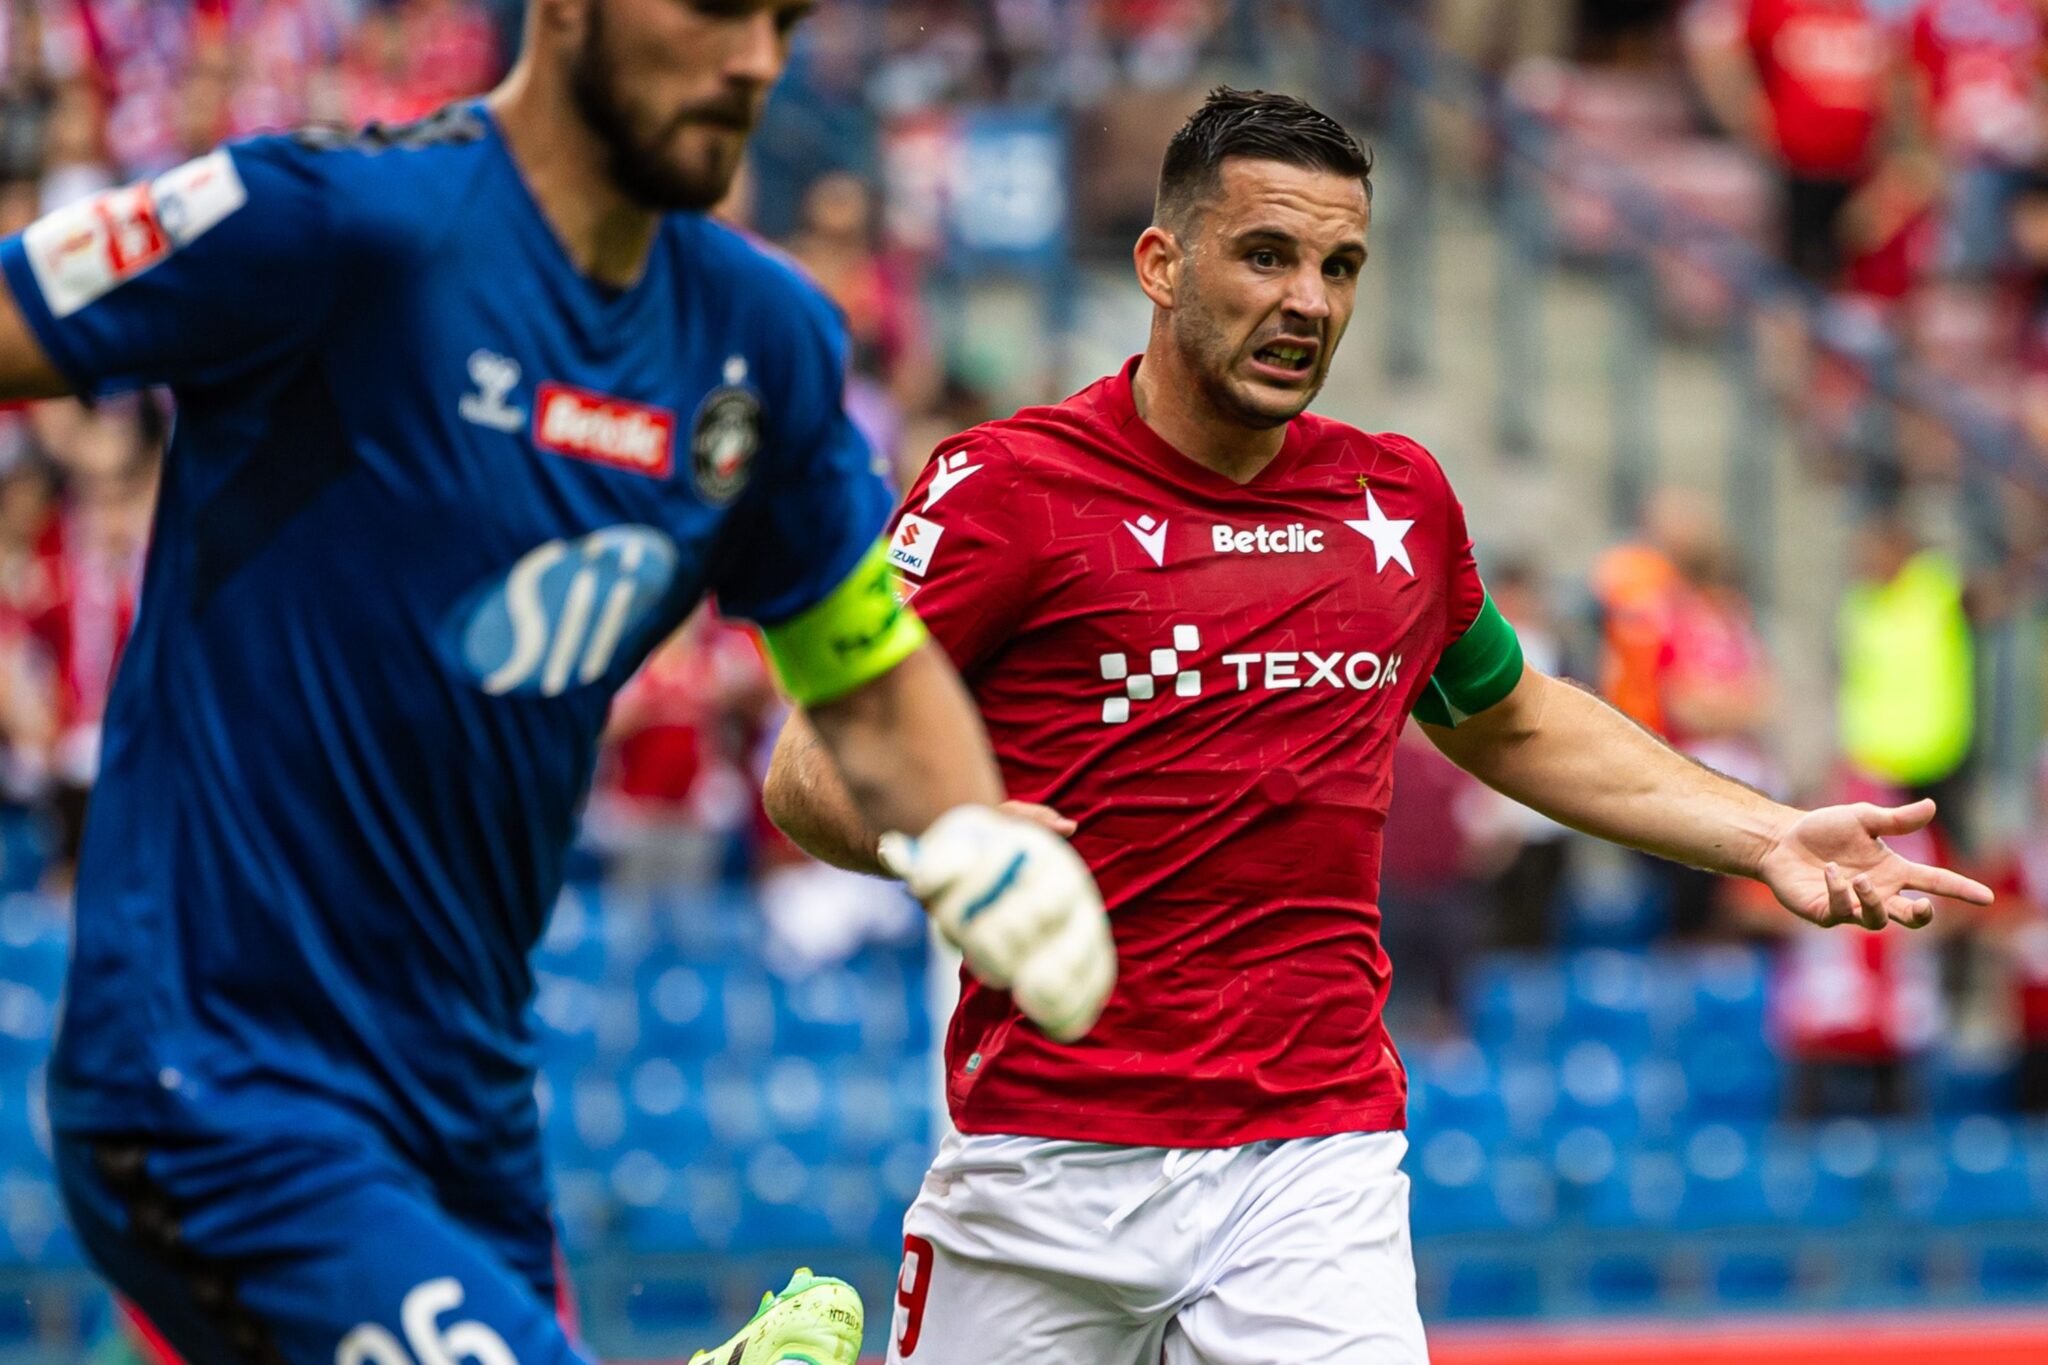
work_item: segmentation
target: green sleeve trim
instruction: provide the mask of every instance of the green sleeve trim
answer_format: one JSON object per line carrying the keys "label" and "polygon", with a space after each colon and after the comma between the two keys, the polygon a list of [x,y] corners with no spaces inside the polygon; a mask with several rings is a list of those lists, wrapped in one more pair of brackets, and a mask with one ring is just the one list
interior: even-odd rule
{"label": "green sleeve trim", "polygon": [[1447,728],[1506,699],[1520,680],[1525,663],[1517,634],[1489,597],[1484,599],[1480,613],[1464,634],[1445,650],[1413,712],[1415,719]]}
{"label": "green sleeve trim", "polygon": [[798,704],[809,705],[832,701],[891,671],[924,644],[929,637],[921,620],[896,598],[896,573],[886,558],[886,541],[878,541],[840,586],[807,611],[790,620],[763,630],[769,653],[785,690]]}

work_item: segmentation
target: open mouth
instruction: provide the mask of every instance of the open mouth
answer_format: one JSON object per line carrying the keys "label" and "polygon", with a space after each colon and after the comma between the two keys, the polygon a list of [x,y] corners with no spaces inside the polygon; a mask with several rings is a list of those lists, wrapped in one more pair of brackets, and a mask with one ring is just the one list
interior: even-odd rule
{"label": "open mouth", "polygon": [[1281,341],[1261,347],[1253,353],[1253,360],[1263,367],[1292,375],[1305,375],[1312,369],[1318,349],[1313,343]]}

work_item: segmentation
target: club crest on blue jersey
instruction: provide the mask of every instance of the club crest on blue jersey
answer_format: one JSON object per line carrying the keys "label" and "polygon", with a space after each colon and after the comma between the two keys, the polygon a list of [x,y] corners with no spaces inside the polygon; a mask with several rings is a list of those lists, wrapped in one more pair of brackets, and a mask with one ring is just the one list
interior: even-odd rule
{"label": "club crest on blue jersey", "polygon": [[652,625],[675,577],[680,557],[675,541],[660,531],[640,524],[609,527],[580,538],[550,540],[525,553],[501,578],[470,598],[452,622],[452,643],[464,666],[485,694],[555,696],[605,679]]}
{"label": "club crest on blue jersey", "polygon": [[758,396],[746,385],[747,365],[743,357],[733,356],[726,362],[723,385],[709,393],[698,409],[691,442],[693,473],[696,488],[706,500],[718,506],[729,502],[744,488],[750,474],[752,461],[760,446],[762,410]]}

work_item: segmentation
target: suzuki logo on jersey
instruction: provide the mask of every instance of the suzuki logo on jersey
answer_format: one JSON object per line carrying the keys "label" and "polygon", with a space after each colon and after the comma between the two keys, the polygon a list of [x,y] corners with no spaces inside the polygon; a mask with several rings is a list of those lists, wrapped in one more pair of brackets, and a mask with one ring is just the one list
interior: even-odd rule
{"label": "suzuki logo on jersey", "polygon": [[680,555],[669,536],[651,527],[622,524],[580,538],[551,540],[527,552],[456,623],[456,649],[486,694],[553,696],[606,679],[618,658],[652,628],[676,575]]}
{"label": "suzuki logo on jersey", "polygon": [[1157,520],[1148,514],[1138,517],[1136,524],[1128,521],[1122,523],[1124,529],[1134,537],[1141,548],[1156,566],[1163,567],[1166,548],[1166,539],[1169,523]]}
{"label": "suzuki logo on jersey", "polygon": [[534,426],[535,445],[558,454],[664,479],[673,469],[673,439],[677,420],[672,412],[552,382],[539,385]]}
{"label": "suzuki logo on jersey", "polygon": [[1251,530],[1243,530],[1223,525],[1212,526],[1212,548],[1218,554],[1288,554],[1321,553],[1324,548],[1324,531],[1311,529],[1299,522],[1277,529],[1270,529],[1262,524]]}
{"label": "suzuki logo on jersey", "polygon": [[924,577],[929,569],[933,555],[945,529],[941,524],[906,512],[891,540],[888,555],[890,562],[903,571],[918,577]]}
{"label": "suzuki logo on jersey", "polygon": [[1172,629],[1172,647],[1152,649],[1144,672],[1132,673],[1129,658],[1121,652],[1099,656],[1098,665],[1103,681],[1123,683],[1122,695],[1104,699],[1100,718],[1104,724],[1122,724],[1129,721],[1133,702],[1152,700],[1164,678],[1172,678],[1174,695],[1185,697],[1198,696],[1201,690],[1201,676],[1197,670],[1183,667],[1185,655],[1191,655],[1200,649],[1199,629],[1191,625],[1174,625]]}
{"label": "suzuki logo on jersey", "polygon": [[519,383],[522,371],[517,361],[485,349],[478,349],[467,360],[467,374],[476,392],[464,395],[458,406],[459,413],[467,421],[506,433],[516,432],[525,424],[525,409],[509,405],[506,400]]}

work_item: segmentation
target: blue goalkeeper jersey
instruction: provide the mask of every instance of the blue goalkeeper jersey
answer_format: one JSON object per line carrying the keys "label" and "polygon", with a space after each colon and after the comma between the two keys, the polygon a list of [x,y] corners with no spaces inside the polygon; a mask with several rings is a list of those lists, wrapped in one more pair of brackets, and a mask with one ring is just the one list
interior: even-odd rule
{"label": "blue goalkeeper jersey", "polygon": [[52,361],[82,393],[169,384],[178,404],[137,620],[113,691],[77,885],[76,946],[50,1084],[53,1123],[68,1132],[207,1131],[252,1125],[373,1132],[423,1164],[530,1162],[537,1133],[529,954],[554,899],[612,695],[708,592],[726,613],[773,625],[812,607],[846,579],[879,535],[891,498],[842,407],[845,336],[830,306],[791,268],[725,227],[691,214],[665,217],[640,281],[615,291],[575,270],[482,105],[462,105],[407,129],[252,140],[54,215],[0,246],[7,284]]}

